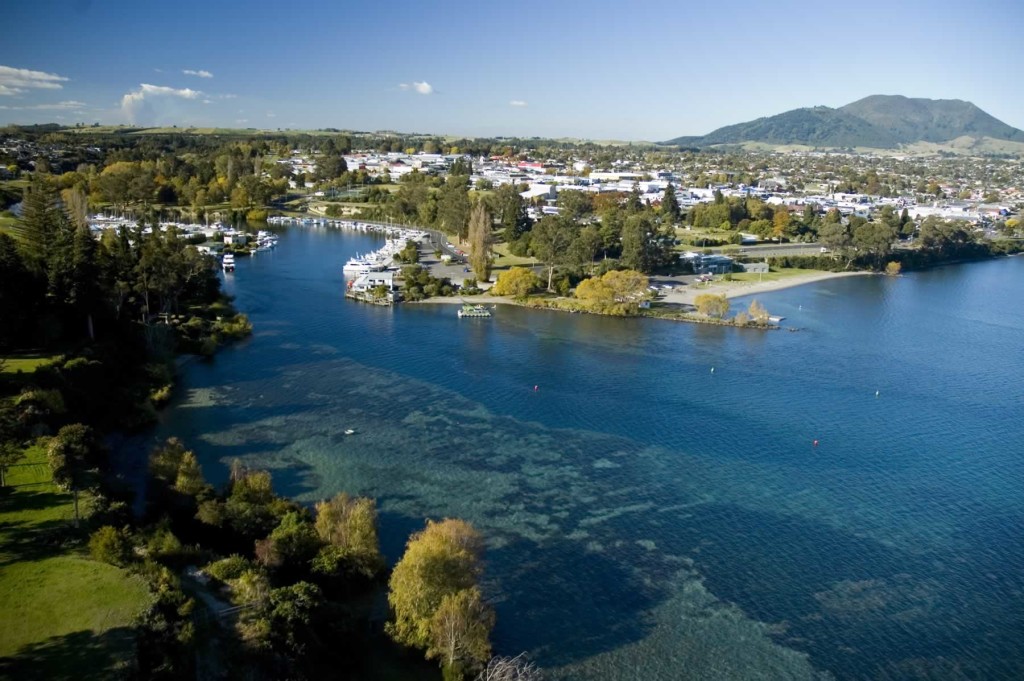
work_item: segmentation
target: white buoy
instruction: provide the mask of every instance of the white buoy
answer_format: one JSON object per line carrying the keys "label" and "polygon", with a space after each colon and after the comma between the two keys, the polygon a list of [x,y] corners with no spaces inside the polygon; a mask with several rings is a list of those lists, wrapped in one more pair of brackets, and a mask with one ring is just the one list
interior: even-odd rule
{"label": "white buoy", "polygon": [[712,372],[710,373],[714,373],[715,369],[713,366],[710,371]]}
{"label": "white buoy", "polygon": [[875,395],[877,399],[880,395],[880,391],[876,390],[876,391]]}

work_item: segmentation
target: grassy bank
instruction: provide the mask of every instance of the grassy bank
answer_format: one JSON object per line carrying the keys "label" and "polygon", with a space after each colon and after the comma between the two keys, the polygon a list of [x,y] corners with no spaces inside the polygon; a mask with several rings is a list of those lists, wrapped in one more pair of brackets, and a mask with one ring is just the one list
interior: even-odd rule
{"label": "grassy bank", "polygon": [[[32,446],[20,462],[8,470],[7,487],[0,491],[0,609],[0,677],[44,679],[101,678],[112,676],[121,661],[132,659],[133,643],[132,622],[151,600],[144,580],[116,567],[88,559],[72,530],[73,506],[71,495],[60,490],[52,483],[44,449]],[[87,499],[80,500],[81,506],[88,507]]]}

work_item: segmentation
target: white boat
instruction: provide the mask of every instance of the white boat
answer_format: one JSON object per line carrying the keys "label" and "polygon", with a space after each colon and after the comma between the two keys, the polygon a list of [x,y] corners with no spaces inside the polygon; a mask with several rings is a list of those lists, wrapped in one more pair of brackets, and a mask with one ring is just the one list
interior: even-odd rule
{"label": "white boat", "polygon": [[346,429],[344,432],[345,435],[353,435],[355,432],[355,430],[353,429]]}
{"label": "white boat", "polygon": [[235,269],[235,261],[234,254],[230,253],[226,253],[223,257],[222,262],[222,267],[225,272],[233,272]]}

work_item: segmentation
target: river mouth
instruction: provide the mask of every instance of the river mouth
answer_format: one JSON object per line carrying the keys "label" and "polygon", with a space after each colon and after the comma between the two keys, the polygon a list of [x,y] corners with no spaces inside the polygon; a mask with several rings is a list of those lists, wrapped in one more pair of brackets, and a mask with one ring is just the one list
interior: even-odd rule
{"label": "river mouth", "polygon": [[370,251],[378,241],[364,236],[290,229],[275,251],[241,262],[226,285],[255,325],[254,337],[207,362],[186,365],[175,401],[153,436],[179,435],[198,453],[208,478],[222,482],[231,458],[272,469],[278,491],[309,503],[342,490],[379,499],[383,548],[392,561],[425,518],[464,517],[488,536],[485,588],[498,613],[494,648],[503,655],[527,651],[556,678],[681,678],[765,678],[1007,676],[1021,669],[1023,616],[1013,596],[1023,585],[1021,464],[1009,451],[1024,451],[1024,428],[1007,396],[1023,376],[1016,350],[1024,319],[984,296],[992,282],[1021,287],[1021,258],[892,279],[858,278],[814,284],[765,297],[769,310],[799,321],[806,334],[779,334],[541,312],[501,306],[492,319],[460,323],[449,306],[371,307],[343,301],[341,265],[351,253]]}

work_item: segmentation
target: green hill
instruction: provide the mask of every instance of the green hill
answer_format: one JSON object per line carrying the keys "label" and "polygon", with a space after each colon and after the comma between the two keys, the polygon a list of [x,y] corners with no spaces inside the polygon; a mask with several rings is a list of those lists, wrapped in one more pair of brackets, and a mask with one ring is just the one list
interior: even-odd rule
{"label": "green hill", "polygon": [[861,147],[887,149],[922,142],[943,143],[962,138],[1003,140],[1024,143],[1024,132],[1000,121],[969,102],[954,100],[913,99],[901,96],[873,95],[836,109],[825,107],[801,108],[776,115],[720,128],[704,136],[685,136],[672,139],[663,144],[696,147],[748,143],[753,142],[774,145],[804,145],[814,147]]}

